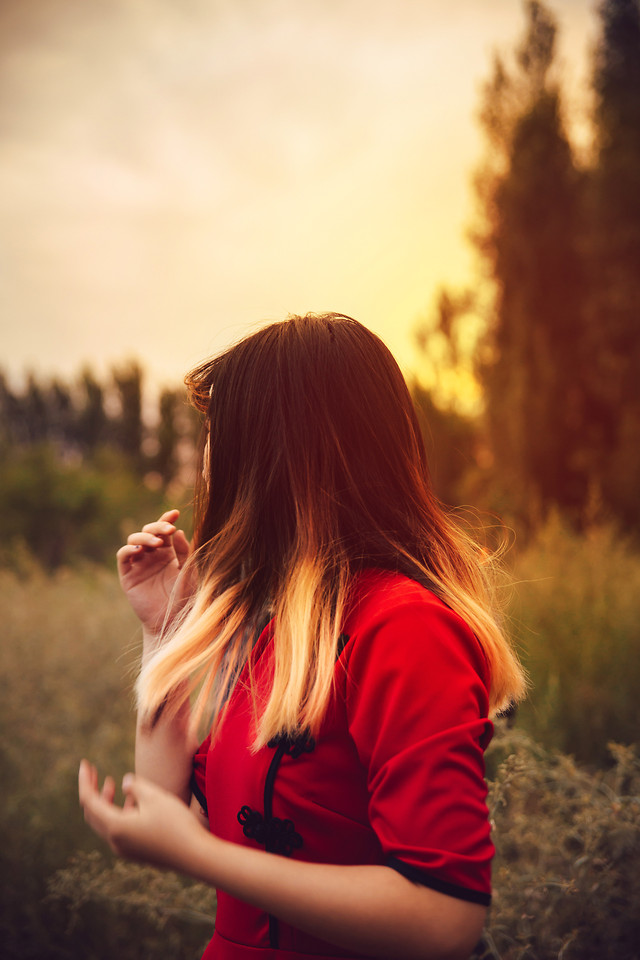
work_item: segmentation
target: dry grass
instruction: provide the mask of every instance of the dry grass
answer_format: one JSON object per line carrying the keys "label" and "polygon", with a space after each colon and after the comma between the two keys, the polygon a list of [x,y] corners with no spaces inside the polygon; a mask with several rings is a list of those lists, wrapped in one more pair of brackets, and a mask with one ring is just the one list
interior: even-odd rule
{"label": "dry grass", "polygon": [[637,960],[640,953],[640,780],[640,762],[634,748],[610,744],[613,765],[605,772],[589,773],[564,754],[549,754],[519,731],[505,731],[489,750],[488,762],[496,768],[490,794],[497,854],[494,869],[494,898],[488,928],[500,960]]}
{"label": "dry grass", "polygon": [[640,684],[640,553],[611,526],[596,526],[580,536],[569,530],[558,517],[552,517],[528,548],[516,556],[515,573],[517,584],[512,608],[514,628],[524,650],[524,661],[532,677],[533,692],[521,712],[520,721],[538,742],[574,755],[583,762],[598,766],[610,763],[607,744],[611,740],[623,743],[636,742],[640,735],[637,701]]}
{"label": "dry grass", "polygon": [[[637,732],[634,696],[638,681],[638,615],[640,559],[604,530],[581,542],[559,527],[550,529],[521,559],[517,618],[527,626],[528,665],[537,683],[530,708],[520,717],[550,744],[592,744],[593,756],[605,758],[604,770],[579,766],[569,757],[544,750],[518,730],[502,730],[487,754],[497,857],[494,873],[495,893],[486,942],[501,960],[634,960],[640,955],[640,765],[632,749],[622,746],[607,754],[606,741],[629,729]],[[133,764],[132,672],[137,658],[138,628],[113,575],[94,568],[45,576],[23,559],[21,576],[0,570],[0,586],[5,603],[0,661],[1,782],[0,941],[6,960],[123,960],[197,957],[209,935],[216,901],[212,891],[167,874],[114,861],[100,853],[76,806],[76,775],[79,758],[85,754],[119,777]],[[592,683],[606,709],[587,710],[579,698]]]}

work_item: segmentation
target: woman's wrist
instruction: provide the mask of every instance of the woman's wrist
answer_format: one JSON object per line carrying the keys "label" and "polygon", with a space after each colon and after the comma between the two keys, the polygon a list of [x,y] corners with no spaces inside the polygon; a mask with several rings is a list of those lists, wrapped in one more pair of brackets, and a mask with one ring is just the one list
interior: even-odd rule
{"label": "woman's wrist", "polygon": [[162,639],[160,631],[154,630],[143,624],[142,641],[142,660],[141,665],[144,667],[150,658],[151,659],[160,647]]}

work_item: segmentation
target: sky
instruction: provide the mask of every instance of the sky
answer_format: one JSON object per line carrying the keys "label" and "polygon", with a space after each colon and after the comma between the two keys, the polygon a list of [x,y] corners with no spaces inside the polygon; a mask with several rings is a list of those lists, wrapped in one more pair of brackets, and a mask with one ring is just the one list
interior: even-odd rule
{"label": "sky", "polygon": [[[132,357],[141,361],[155,384],[179,382],[188,368],[266,322],[295,313],[339,311],[356,317],[384,338],[407,373],[420,370],[413,331],[432,311],[437,289],[472,283],[478,266],[466,235],[475,210],[470,178],[482,155],[483,142],[476,118],[482,81],[489,76],[494,49],[512,49],[525,24],[520,0],[18,0],[0,0],[0,367],[16,378],[28,370],[71,377],[87,362],[99,373]],[[582,0],[555,0],[550,4],[559,21],[561,58],[570,103],[578,107],[596,27],[593,4]]]}

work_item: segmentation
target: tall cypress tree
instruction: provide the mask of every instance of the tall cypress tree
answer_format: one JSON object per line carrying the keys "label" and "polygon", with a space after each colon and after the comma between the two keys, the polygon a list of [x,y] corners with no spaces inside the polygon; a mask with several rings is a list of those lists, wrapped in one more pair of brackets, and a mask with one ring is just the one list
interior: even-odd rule
{"label": "tall cypress tree", "polygon": [[640,486],[640,3],[636,0],[604,0],[598,9],[601,31],[595,52],[593,82],[595,97],[594,123],[596,150],[596,163],[592,179],[592,214],[591,274],[593,278],[590,317],[591,344],[595,362],[591,393],[592,429],[597,430],[600,450],[599,467],[603,498],[624,521],[637,526],[640,522],[638,490]]}
{"label": "tall cypress tree", "polygon": [[36,443],[48,439],[49,427],[49,409],[47,404],[45,392],[34,374],[28,374],[27,384],[22,403],[22,407],[25,426],[25,433],[29,443]]}
{"label": "tall cypress tree", "polygon": [[533,517],[553,503],[578,512],[586,496],[587,483],[583,439],[585,357],[581,350],[581,333],[584,321],[584,289],[580,237],[583,230],[582,184],[563,125],[559,91],[553,77],[556,29],[553,17],[540,2],[529,2],[526,7],[528,22],[525,38],[517,51],[515,68],[496,60],[493,77],[485,89],[480,120],[491,145],[493,162],[477,180],[484,226],[477,239],[496,292],[488,332],[480,347],[480,374],[485,390],[489,432],[498,486],[510,492],[511,503],[520,513]]}
{"label": "tall cypress tree", "polygon": [[81,372],[80,383],[80,399],[77,413],[76,440],[82,452],[89,455],[107,441],[107,417],[104,405],[104,388],[97,380],[92,370],[87,367]]}
{"label": "tall cypress tree", "polygon": [[159,412],[160,416],[157,431],[158,451],[155,458],[155,469],[160,473],[165,484],[169,483],[175,475],[178,467],[177,449],[180,437],[177,425],[177,414],[182,391],[166,388],[161,391],[159,402]]}
{"label": "tall cypress tree", "polygon": [[125,367],[113,370],[113,379],[117,392],[120,405],[120,414],[115,423],[116,437],[117,446],[134,465],[138,466],[142,460],[143,423],[142,418],[142,384],[143,374],[141,368],[136,362],[132,362]]}
{"label": "tall cypress tree", "polygon": [[48,421],[48,437],[58,445],[59,449],[68,450],[75,444],[75,422],[76,416],[73,406],[73,402],[69,386],[59,378],[55,378],[51,383],[47,391]]}
{"label": "tall cypress tree", "polygon": [[23,428],[20,398],[14,393],[7,380],[4,372],[0,371],[0,450],[4,452],[22,439]]}

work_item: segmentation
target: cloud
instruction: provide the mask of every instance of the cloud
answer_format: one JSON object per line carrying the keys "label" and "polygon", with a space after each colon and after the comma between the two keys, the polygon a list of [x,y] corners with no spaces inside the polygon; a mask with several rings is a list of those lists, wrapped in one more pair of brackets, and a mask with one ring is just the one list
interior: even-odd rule
{"label": "cloud", "polygon": [[183,342],[212,342],[254,319],[303,309],[349,309],[387,336],[407,361],[410,328],[438,281],[461,278],[468,266],[461,236],[468,207],[468,174],[479,142],[472,120],[477,78],[486,73],[490,45],[518,31],[520,15],[513,1],[426,0],[224,0],[25,0],[0,7],[0,217],[5,238],[5,273],[0,292],[3,314],[15,318],[14,329],[5,334],[5,354],[21,362],[39,363],[34,344],[46,347],[51,364],[99,353],[144,355],[166,376],[185,360],[175,345],[177,320]]}

